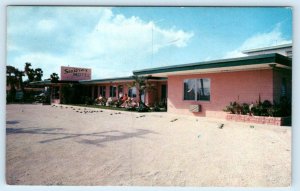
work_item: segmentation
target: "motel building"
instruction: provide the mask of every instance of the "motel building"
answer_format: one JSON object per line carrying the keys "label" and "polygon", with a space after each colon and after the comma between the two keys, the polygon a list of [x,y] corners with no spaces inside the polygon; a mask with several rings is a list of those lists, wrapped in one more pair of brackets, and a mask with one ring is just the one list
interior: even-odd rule
{"label": "motel building", "polygon": [[[242,52],[248,56],[236,58],[216,60],[201,62],[145,69],[133,71],[133,75],[143,76],[147,77],[148,82],[155,86],[155,91],[144,92],[142,98],[146,105],[152,106],[156,103],[163,101],[167,102],[167,113],[223,118],[227,115],[223,110],[230,102],[237,101],[241,103],[254,103],[259,100],[266,100],[279,102],[279,100],[283,95],[291,99],[292,71],[292,44],[286,44],[277,46],[249,50]],[[60,103],[60,88],[66,83],[71,81],[80,84],[86,88],[87,95],[94,99],[100,96],[116,98],[125,94],[138,101],[138,93],[135,87],[127,86],[134,81],[131,77],[124,77],[104,79],[90,79],[91,74],[89,70],[87,73],[87,79],[74,80],[70,78],[65,78],[63,72],[61,75],[61,82],[49,85],[53,87],[51,93],[51,103]]]}
{"label": "motel building", "polygon": [[[134,80],[131,75],[130,77],[110,78],[106,79],[86,80],[79,81],[79,83],[88,87],[91,95],[94,100],[100,96],[108,98],[109,97],[116,99],[121,97],[126,94],[135,101],[138,102],[139,94],[136,87],[131,87],[134,82]],[[167,78],[161,77],[154,77],[150,75],[146,76],[147,83],[151,84],[152,87],[154,87],[153,90],[144,92],[141,96],[142,101],[148,106],[152,106],[157,103],[162,102],[167,102]]]}

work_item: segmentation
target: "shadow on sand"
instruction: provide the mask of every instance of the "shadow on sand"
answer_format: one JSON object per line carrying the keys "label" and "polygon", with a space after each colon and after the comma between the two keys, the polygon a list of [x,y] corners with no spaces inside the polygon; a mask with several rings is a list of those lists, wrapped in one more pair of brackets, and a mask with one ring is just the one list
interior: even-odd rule
{"label": "shadow on sand", "polygon": [[15,124],[18,124],[20,122],[16,120],[11,120],[13,121],[6,121],[6,124],[13,124],[11,125]]}
{"label": "shadow on sand", "polygon": [[54,132],[51,131],[58,131],[63,129],[61,128],[31,128],[27,129],[21,128],[6,128],[6,133],[7,135],[14,134],[37,134],[46,135],[61,136],[59,137],[43,140],[44,141],[39,141],[39,143],[47,143],[60,140],[76,138],[81,137],[90,137],[94,139],[90,140],[92,139],[86,139],[82,138],[80,141],[76,141],[77,143],[94,145],[97,146],[105,146],[102,143],[121,140],[125,139],[134,138],[144,138],[143,135],[150,134],[159,134],[153,131],[142,129],[138,129],[137,128],[135,132],[123,132],[115,130],[99,132],[91,133],[74,133]]}

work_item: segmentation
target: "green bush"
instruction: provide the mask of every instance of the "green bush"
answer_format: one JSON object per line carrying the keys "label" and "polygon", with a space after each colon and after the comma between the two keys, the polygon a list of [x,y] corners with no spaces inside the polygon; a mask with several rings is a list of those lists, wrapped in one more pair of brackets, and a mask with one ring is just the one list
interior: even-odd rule
{"label": "green bush", "polygon": [[153,105],[155,106],[152,108],[152,111],[157,111],[155,112],[160,111],[159,103],[158,105],[157,103]]}
{"label": "green bush", "polygon": [[265,116],[282,117],[291,116],[291,102],[286,97],[282,97],[279,103],[274,102],[273,104],[268,100],[264,100],[262,103],[259,99],[255,104],[250,104],[250,105],[246,103],[240,104],[237,102],[230,102],[230,104],[223,110],[232,114],[237,114],[248,115],[246,114],[257,116]]}
{"label": "green bush", "polygon": [[226,106],[226,109],[225,107],[224,111],[229,112],[232,114],[239,114],[243,113],[243,105],[240,105],[238,102],[234,101],[235,102],[230,102],[230,105]]}
{"label": "green bush", "polygon": [[125,109],[128,111],[136,111],[136,107],[126,107]]}
{"label": "green bush", "polygon": [[85,96],[83,97],[84,101],[84,104],[89,105],[93,105],[94,104],[94,100],[89,96]]}
{"label": "green bush", "polygon": [[251,110],[251,114],[255,116],[274,116],[274,113],[276,109],[275,108],[276,106],[272,104],[269,100],[266,100],[262,102],[259,101],[253,106]]}
{"label": "green bush", "polygon": [[241,113],[242,115],[246,115],[250,113],[250,111],[249,104],[245,103],[243,103],[241,107]]}
{"label": "green bush", "polygon": [[138,107],[137,106],[137,111],[140,112],[146,112],[150,111],[150,108],[143,103],[141,101]]}

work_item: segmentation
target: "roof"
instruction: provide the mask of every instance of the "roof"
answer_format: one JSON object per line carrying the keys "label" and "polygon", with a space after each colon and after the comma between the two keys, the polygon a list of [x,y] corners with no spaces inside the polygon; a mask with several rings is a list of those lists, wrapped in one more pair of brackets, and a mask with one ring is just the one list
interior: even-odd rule
{"label": "roof", "polygon": [[82,80],[78,82],[81,84],[88,84],[103,83],[108,83],[120,81],[131,81],[134,79],[130,76],[128,77],[124,77],[108,78],[101,79],[87,80]]}
{"label": "roof", "polygon": [[37,86],[42,85],[50,85],[51,83],[51,81],[49,80],[45,80],[41,81],[37,81],[31,82],[28,84],[33,85],[39,85]]}
{"label": "roof", "polygon": [[259,51],[274,50],[279,49],[292,47],[293,46],[292,43],[287,43],[289,44],[285,44],[274,46],[265,47],[261,48],[252,49],[241,51],[244,53],[261,52]]}
{"label": "roof", "polygon": [[[264,67],[271,67],[270,63],[271,64],[277,64],[276,66],[287,68],[291,68],[292,64],[292,60],[289,58],[275,53],[271,53],[273,54],[268,54],[242,57],[229,59],[225,59],[209,61],[193,63],[161,67],[138,70],[132,71],[136,75],[144,75],[163,76],[167,76],[171,74],[177,74],[185,72],[187,74],[191,72],[195,72],[199,73],[204,72],[212,72],[227,71],[256,69],[260,69]],[[159,75],[163,73],[165,75]]]}
{"label": "roof", "polygon": [[[81,84],[93,84],[106,83],[121,82],[125,82],[132,81],[134,80],[132,76],[126,76],[128,77],[124,77],[108,78],[101,79],[87,80],[82,80],[78,82]],[[158,81],[161,80],[166,80],[166,78],[154,77],[148,76],[147,79],[151,81],[152,80]]]}
{"label": "roof", "polygon": [[43,86],[56,84],[60,84],[73,83],[78,83],[78,81],[60,81],[60,80],[54,83],[55,82],[51,82],[51,80],[50,80],[46,79],[48,80],[38,81],[31,82],[28,84],[32,85]]}

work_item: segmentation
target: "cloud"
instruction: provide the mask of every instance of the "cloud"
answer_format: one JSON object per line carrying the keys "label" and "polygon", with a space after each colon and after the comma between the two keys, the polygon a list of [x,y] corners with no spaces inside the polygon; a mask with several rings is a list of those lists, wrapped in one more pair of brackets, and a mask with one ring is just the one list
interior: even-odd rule
{"label": "cloud", "polygon": [[132,70],[144,68],[150,63],[152,53],[155,54],[161,50],[169,47],[178,48],[186,47],[193,36],[193,32],[187,32],[181,29],[165,28],[158,26],[154,21],[145,21],[136,16],[127,17],[122,14],[115,14],[112,8],[86,7],[63,8],[61,7],[43,7],[31,8],[23,7],[23,9],[9,9],[8,34],[8,64],[15,65],[22,69],[25,62],[31,62],[34,68],[41,67],[44,71],[44,78],[47,78],[53,72],[59,73],[59,66],[66,65],[92,68],[92,74],[93,78],[113,77],[132,75]]}
{"label": "cloud", "polygon": [[229,58],[246,56],[248,55],[242,53],[242,51],[251,49],[260,48],[271,46],[273,46],[290,43],[293,41],[289,40],[286,40],[282,35],[280,28],[281,28],[281,24],[277,24],[272,31],[271,31],[267,33],[259,33],[253,36],[252,36],[244,41],[241,46],[234,50],[230,51],[225,54],[224,58]]}
{"label": "cloud", "polygon": [[73,43],[74,39],[80,38],[81,35],[86,33],[93,27],[97,20],[103,13],[104,8],[70,7],[54,7],[24,6],[26,7],[12,6],[7,9],[8,11],[7,34],[8,46],[18,47],[22,50],[27,50],[27,53],[39,52],[55,54],[58,52],[64,55],[69,49],[71,44]]}
{"label": "cloud", "polygon": [[192,32],[185,32],[181,30],[163,29],[158,26],[153,22],[145,22],[138,17],[133,16],[128,18],[120,14],[115,15],[111,10],[105,10],[104,13],[97,24],[94,30],[87,34],[82,38],[78,39],[75,43],[75,50],[79,50],[78,53],[84,57],[95,57],[95,55],[106,57],[127,56],[131,57],[144,56],[151,54],[157,52],[161,49],[170,46],[174,46],[178,48],[185,47],[193,34]]}
{"label": "cloud", "polygon": [[213,60],[212,57],[208,56],[204,58],[203,61],[208,61]]}
{"label": "cloud", "polygon": [[[54,55],[47,54],[41,53],[29,53],[16,57],[14,60],[15,63],[21,63],[23,64],[19,64],[19,69],[23,70],[25,66],[25,63],[28,62],[32,63],[32,67],[35,68],[42,68],[44,73],[43,75],[43,79],[45,79],[49,78],[51,73],[55,72],[59,74],[60,76],[60,65],[57,63],[61,63],[63,65],[68,65],[68,59],[67,59],[63,57],[58,57]],[[47,69],[47,70],[44,69],[48,68]]]}
{"label": "cloud", "polygon": [[56,22],[52,20],[46,19],[42,20],[40,20],[37,25],[39,31],[40,29],[41,31],[42,32],[50,32],[54,30],[56,25]]}
{"label": "cloud", "polygon": [[247,54],[242,53],[241,49],[239,47],[239,49],[227,52],[223,58],[234,58],[247,56]]}

